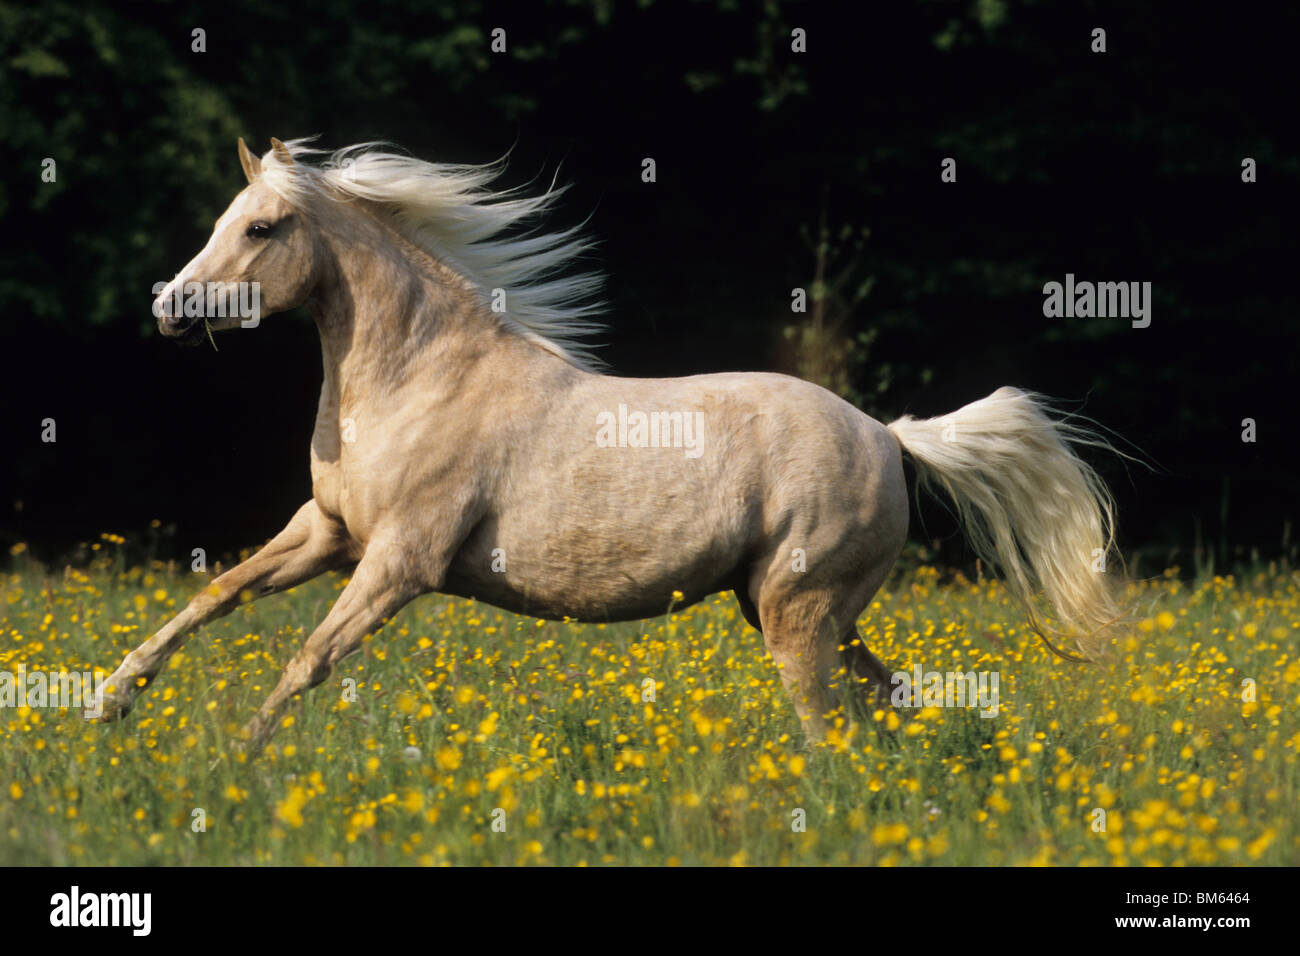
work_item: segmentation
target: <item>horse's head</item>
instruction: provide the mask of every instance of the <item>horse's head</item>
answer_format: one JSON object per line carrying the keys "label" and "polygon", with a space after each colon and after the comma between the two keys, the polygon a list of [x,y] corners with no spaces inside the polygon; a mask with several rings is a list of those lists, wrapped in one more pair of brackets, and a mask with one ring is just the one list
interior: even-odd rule
{"label": "horse's head", "polygon": [[[250,152],[241,138],[238,144],[240,161],[250,185],[240,192],[217,221],[207,245],[157,295],[153,307],[160,331],[166,336],[197,343],[205,337],[205,327],[214,330],[255,326],[263,316],[293,308],[303,303],[316,285],[316,238],[302,214],[263,181],[261,160]],[[276,165],[291,168],[294,161],[288,149],[278,139],[271,140]]]}

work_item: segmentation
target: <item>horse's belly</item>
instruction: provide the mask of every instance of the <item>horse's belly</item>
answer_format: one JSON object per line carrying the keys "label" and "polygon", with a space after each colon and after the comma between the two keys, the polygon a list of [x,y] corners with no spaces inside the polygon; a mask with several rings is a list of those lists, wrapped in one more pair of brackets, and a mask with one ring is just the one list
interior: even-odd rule
{"label": "horse's belly", "polygon": [[571,618],[584,621],[633,620],[656,616],[693,603],[710,594],[735,587],[742,548],[725,533],[703,543],[658,535],[651,524],[608,536],[594,522],[571,532],[518,536],[489,525],[471,537],[452,562],[443,591],[474,598],[511,611],[551,619]]}
{"label": "horse's belly", "polygon": [[691,586],[689,591],[664,586],[643,587],[619,586],[607,587],[587,576],[579,580],[512,580],[503,573],[492,578],[479,575],[453,574],[449,574],[444,592],[481,601],[512,612],[552,620],[571,619],[586,622],[608,622],[647,619],[693,604],[712,593],[730,588],[734,584],[715,581],[712,586]]}
{"label": "horse's belly", "polygon": [[587,590],[552,588],[540,593],[506,580],[473,581],[463,578],[449,579],[445,593],[477,600],[519,614],[550,620],[569,619],[584,622],[615,622],[647,619],[693,604],[707,595],[726,588],[718,587],[703,593],[695,591],[688,595],[679,591],[680,597],[669,591],[629,590],[605,595]]}

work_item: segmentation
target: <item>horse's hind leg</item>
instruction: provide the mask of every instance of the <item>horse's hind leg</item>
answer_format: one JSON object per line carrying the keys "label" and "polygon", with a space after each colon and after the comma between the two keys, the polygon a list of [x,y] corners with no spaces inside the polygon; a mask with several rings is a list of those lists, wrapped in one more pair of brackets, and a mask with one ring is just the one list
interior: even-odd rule
{"label": "horse's hind leg", "polygon": [[[885,709],[890,706],[893,687],[891,671],[872,652],[858,634],[856,621],[859,611],[847,628],[840,641],[842,666],[847,670],[846,680],[851,692],[847,695],[849,704],[867,713],[877,709]],[[851,606],[859,608],[868,606],[889,573],[896,559],[897,549],[891,548],[876,560],[872,569],[852,592]]]}
{"label": "horse's hind leg", "polygon": [[811,622],[825,616],[817,606],[823,602],[816,598],[783,602],[769,613],[761,616],[755,601],[741,590],[735,590],[735,596],[747,623],[763,635],[769,652],[778,666],[783,683],[792,699],[809,736],[819,738],[824,735],[824,715],[832,704],[830,681],[834,658],[825,650],[825,641],[819,635],[820,625]]}
{"label": "horse's hind leg", "polygon": [[822,739],[826,730],[826,716],[835,703],[830,684],[832,674],[837,666],[838,637],[843,631],[843,622],[835,622],[830,615],[835,601],[829,590],[813,589],[791,592],[782,590],[771,593],[761,593],[757,603],[766,646],[779,669],[780,676],[800,718],[806,734],[813,739]]}
{"label": "horse's hind leg", "polygon": [[[857,634],[856,621],[887,576],[901,546],[902,531],[896,529],[894,537],[884,539],[884,547],[868,559],[865,574],[856,563],[808,568],[806,572],[790,573],[779,560],[768,564],[751,584],[766,643],[809,736],[817,739],[825,735],[825,715],[839,703],[857,703],[873,709],[888,704],[891,685],[891,672],[865,646]],[[838,542],[825,550],[835,554],[844,544]],[[836,672],[846,671],[836,684],[831,683]],[[788,549],[778,549],[777,554],[788,553]]]}
{"label": "horse's hind leg", "polygon": [[866,646],[858,634],[855,624],[843,638],[841,657],[852,691],[849,696],[852,703],[867,711],[886,708],[889,704],[892,687],[892,673]]}

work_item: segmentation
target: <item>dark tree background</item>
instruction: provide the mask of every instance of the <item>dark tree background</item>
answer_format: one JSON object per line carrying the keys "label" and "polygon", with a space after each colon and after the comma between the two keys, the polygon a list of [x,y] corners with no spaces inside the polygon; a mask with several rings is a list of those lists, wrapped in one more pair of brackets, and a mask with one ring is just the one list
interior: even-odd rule
{"label": "dark tree background", "polygon": [[[219,350],[181,350],[157,336],[149,308],[153,282],[168,279],[206,243],[213,221],[243,184],[234,143],[319,134],[324,147],[385,138],[426,159],[480,163],[511,152],[506,183],[571,183],[557,227],[590,218],[611,307],[603,357],[620,374],[666,376],[718,370],[784,369],[820,380],[879,417],[940,414],[1009,383],[1055,395],[1137,444],[1158,467],[1154,472],[1095,457],[1119,498],[1121,546],[1149,571],[1171,560],[1202,567],[1287,553],[1296,505],[1294,202],[1297,181],[1294,57],[1297,9],[985,0],[888,5],[562,0],[521,4],[325,0],[300,10],[264,1],[188,2],[0,4],[0,112],[6,161],[0,169],[0,338],[4,465],[0,480],[0,541],[55,560],[106,530],[151,543],[159,556],[225,553],[269,538],[310,493],[306,456],[321,369],[314,328],[302,310],[218,339]],[[1070,272],[1083,280],[1152,282],[1152,322],[1044,318],[1042,285]],[[914,538],[950,538],[955,526],[941,509],[926,509]],[[809,312],[791,312],[793,288],[809,290]],[[943,158],[957,160],[957,182],[940,182]],[[1258,183],[1242,183],[1243,158],[1257,161]],[[505,29],[508,52],[491,52],[491,31]],[[657,183],[641,181],[643,158],[656,160]],[[40,441],[44,419],[56,420],[57,443]],[[1242,419],[1256,420],[1257,442],[1242,442]],[[1106,30],[1106,53],[1092,52],[1094,28]],[[57,181],[42,181],[44,159],[56,160]],[[806,53],[792,50],[793,30],[806,31]]]}

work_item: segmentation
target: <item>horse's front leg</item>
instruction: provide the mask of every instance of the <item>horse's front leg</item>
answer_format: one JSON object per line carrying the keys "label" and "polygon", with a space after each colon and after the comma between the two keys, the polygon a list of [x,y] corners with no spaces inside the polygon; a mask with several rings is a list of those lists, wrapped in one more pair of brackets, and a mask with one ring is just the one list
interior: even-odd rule
{"label": "horse's front leg", "polygon": [[323,513],[311,500],[299,509],[286,527],[251,558],[217,577],[154,635],[126,655],[121,665],[106,681],[102,693],[85,712],[87,719],[109,721],[126,715],[135,696],[156,675],[196,628],[230,613],[241,601],[241,595],[249,594],[253,599],[291,588],[328,570],[348,564],[348,539],[341,524]]}
{"label": "horse's front leg", "polygon": [[241,735],[246,741],[245,751],[250,757],[261,751],[275,730],[282,710],[294,696],[325,681],[336,663],[357,649],[367,635],[374,632],[409,601],[430,589],[411,581],[405,572],[407,568],[395,550],[372,543],[331,610],[286,667],[277,686]]}

